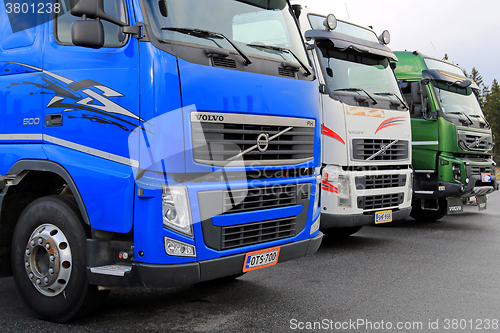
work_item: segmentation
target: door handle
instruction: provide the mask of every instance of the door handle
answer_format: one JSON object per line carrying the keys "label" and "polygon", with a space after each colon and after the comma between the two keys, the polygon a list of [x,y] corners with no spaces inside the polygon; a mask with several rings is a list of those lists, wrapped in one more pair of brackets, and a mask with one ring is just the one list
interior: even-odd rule
{"label": "door handle", "polygon": [[61,114],[47,114],[49,115],[45,115],[45,123],[46,127],[51,127],[62,126],[63,123]]}

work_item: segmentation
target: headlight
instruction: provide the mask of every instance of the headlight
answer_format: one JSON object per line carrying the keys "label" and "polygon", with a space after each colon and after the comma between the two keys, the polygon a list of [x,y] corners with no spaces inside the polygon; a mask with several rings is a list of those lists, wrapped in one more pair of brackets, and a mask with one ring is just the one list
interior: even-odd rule
{"label": "headlight", "polygon": [[452,163],[452,166],[453,176],[455,180],[460,182],[461,180],[461,171],[460,164],[458,164]]}
{"label": "headlight", "polygon": [[319,204],[319,200],[321,193],[321,179],[322,181],[321,175],[317,175],[316,178],[316,188],[313,206],[313,213],[312,217],[314,218],[316,215],[318,208]]}
{"label": "headlight", "polygon": [[410,201],[412,200],[413,182],[413,173],[410,173],[407,181],[409,182],[408,185],[408,191],[407,200]]}
{"label": "headlight", "polygon": [[349,176],[339,175],[338,178],[338,190],[339,206],[351,206],[350,187],[350,185]]}
{"label": "headlight", "polygon": [[193,233],[192,226],[192,221],[188,196],[186,187],[182,185],[173,185],[169,186],[164,184],[162,186],[162,203],[163,223],[164,227],[168,228],[188,236],[192,237]]}

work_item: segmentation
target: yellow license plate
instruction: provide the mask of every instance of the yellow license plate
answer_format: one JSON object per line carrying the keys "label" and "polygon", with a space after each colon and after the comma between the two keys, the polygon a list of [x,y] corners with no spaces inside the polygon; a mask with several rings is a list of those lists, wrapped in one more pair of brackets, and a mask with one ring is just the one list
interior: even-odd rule
{"label": "yellow license plate", "polygon": [[375,224],[385,223],[390,222],[392,222],[392,210],[385,210],[387,211],[383,211],[377,212],[375,214]]}
{"label": "yellow license plate", "polygon": [[280,247],[276,247],[274,248],[257,251],[251,252],[246,254],[243,267],[243,272],[245,272],[262,268],[274,265],[278,262],[278,259],[280,251]]}

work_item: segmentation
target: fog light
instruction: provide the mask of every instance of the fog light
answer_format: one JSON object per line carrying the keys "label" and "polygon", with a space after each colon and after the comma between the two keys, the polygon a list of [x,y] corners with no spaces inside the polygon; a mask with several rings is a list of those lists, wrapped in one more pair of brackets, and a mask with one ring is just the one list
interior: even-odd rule
{"label": "fog light", "polygon": [[457,164],[453,163],[452,166],[453,178],[457,181],[461,181],[461,169],[459,164]]}
{"label": "fog light", "polygon": [[182,242],[166,237],[164,237],[165,248],[165,252],[169,255],[173,256],[192,257],[196,257],[196,250],[195,246]]}

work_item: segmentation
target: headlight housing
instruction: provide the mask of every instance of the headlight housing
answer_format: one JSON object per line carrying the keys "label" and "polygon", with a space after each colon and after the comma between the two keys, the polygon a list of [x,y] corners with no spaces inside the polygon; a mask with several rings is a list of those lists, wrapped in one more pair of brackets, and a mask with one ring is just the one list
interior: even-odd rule
{"label": "headlight housing", "polygon": [[410,173],[408,178],[407,181],[409,182],[408,185],[408,190],[407,201],[411,201],[412,200],[413,182],[413,173]]}
{"label": "headlight housing", "polygon": [[321,182],[322,180],[321,175],[317,175],[316,178],[316,188],[313,206],[313,212],[312,217],[314,218],[316,215],[319,205],[319,200],[321,193]]}
{"label": "headlight housing", "polygon": [[192,221],[187,188],[183,185],[168,185],[162,184],[162,206],[163,226],[167,228],[185,235],[191,237],[193,236]]}
{"label": "headlight housing", "polygon": [[461,182],[461,171],[460,164],[452,163],[452,166],[453,178],[457,181]]}
{"label": "headlight housing", "polygon": [[338,178],[338,194],[339,206],[351,206],[350,185],[350,181],[348,176],[344,175],[339,175]]}

